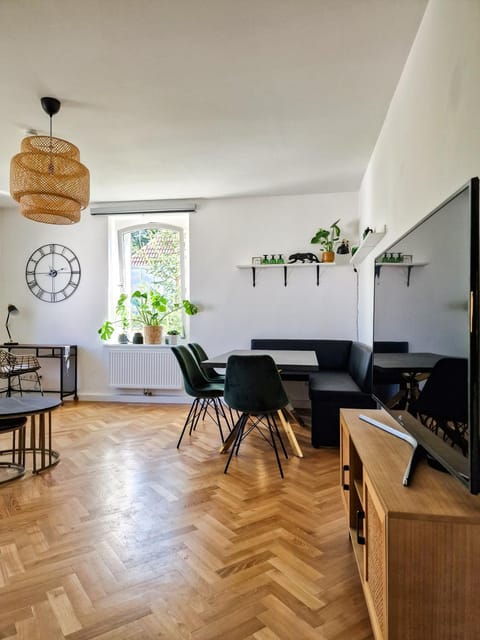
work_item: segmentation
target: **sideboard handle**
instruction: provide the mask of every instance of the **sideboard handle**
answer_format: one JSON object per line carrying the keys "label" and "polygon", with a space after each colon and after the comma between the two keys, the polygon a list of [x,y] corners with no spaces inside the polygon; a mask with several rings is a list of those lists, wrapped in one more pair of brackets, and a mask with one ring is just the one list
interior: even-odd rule
{"label": "sideboard handle", "polygon": [[361,510],[357,510],[356,515],[357,543],[361,545],[365,545],[366,541],[365,537],[361,534],[362,526],[362,524],[365,518],[365,513]]}
{"label": "sideboard handle", "polygon": [[349,484],[345,482],[345,472],[348,471],[349,471],[349,466],[348,464],[344,464],[342,468],[342,480],[343,490],[348,491],[349,491]]}

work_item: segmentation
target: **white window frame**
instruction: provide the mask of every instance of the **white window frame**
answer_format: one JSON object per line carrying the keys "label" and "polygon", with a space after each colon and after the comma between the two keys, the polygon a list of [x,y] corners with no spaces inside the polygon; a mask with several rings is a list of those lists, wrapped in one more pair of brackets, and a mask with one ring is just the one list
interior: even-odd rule
{"label": "white window frame", "polygon": [[[143,229],[172,229],[180,232],[182,298],[189,299],[189,223],[189,213],[159,214],[138,213],[130,215],[123,214],[118,216],[110,215],[108,219],[109,267],[108,306],[108,317],[114,318],[116,303],[121,293],[125,293],[125,268],[123,250],[123,238],[126,233]],[[185,332],[189,334],[188,315],[184,320]]]}

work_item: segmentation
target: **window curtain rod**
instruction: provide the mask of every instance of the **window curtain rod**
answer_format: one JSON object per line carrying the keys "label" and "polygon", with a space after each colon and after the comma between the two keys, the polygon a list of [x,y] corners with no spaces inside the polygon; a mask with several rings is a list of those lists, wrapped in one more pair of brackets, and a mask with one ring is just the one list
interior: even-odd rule
{"label": "window curtain rod", "polygon": [[151,213],[182,213],[184,212],[191,213],[196,211],[197,205],[197,201],[178,199],[180,200],[160,200],[138,201],[108,202],[104,202],[90,203],[90,215],[117,215]]}

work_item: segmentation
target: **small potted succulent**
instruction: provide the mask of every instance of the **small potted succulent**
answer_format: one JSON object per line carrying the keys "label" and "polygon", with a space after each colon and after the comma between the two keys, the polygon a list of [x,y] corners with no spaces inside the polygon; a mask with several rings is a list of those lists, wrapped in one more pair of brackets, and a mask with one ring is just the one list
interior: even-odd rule
{"label": "small potted succulent", "polygon": [[322,249],[322,262],[335,262],[335,255],[334,248],[336,244],[339,241],[341,232],[338,224],[340,220],[339,218],[338,220],[331,224],[328,229],[320,228],[311,240],[311,244],[319,244]]}
{"label": "small potted succulent", "polygon": [[176,345],[178,341],[178,336],[180,335],[180,331],[179,331],[175,329],[171,329],[167,331],[167,336],[168,344],[171,345]]}

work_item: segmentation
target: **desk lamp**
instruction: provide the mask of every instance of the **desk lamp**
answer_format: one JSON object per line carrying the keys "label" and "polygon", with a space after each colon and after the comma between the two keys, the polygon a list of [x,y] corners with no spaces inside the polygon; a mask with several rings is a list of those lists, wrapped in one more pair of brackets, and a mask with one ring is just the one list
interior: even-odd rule
{"label": "desk lamp", "polygon": [[8,312],[6,321],[5,325],[9,339],[8,342],[4,343],[6,345],[14,345],[18,344],[18,342],[12,341],[12,338],[8,326],[10,314],[13,314],[18,313],[18,309],[14,305],[10,304],[8,306]]}

